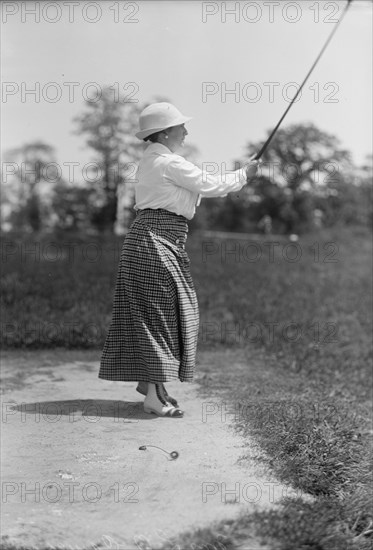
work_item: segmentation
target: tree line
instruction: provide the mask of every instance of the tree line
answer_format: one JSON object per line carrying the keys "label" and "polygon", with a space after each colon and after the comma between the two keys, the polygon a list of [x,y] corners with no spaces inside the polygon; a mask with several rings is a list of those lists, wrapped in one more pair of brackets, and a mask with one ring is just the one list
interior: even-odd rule
{"label": "tree line", "polygon": [[[84,111],[74,119],[74,133],[85,137],[86,145],[92,152],[93,175],[79,181],[68,181],[61,175],[54,149],[44,142],[35,141],[6,152],[3,165],[2,230],[42,232],[124,233],[134,217],[134,191],[136,179],[135,169],[146,146],[135,137],[140,112],[146,106],[114,100],[111,89],[106,88],[98,102],[86,102]],[[330,227],[337,224],[352,225],[372,225],[371,191],[372,175],[372,156],[368,157],[362,166],[355,166],[350,152],[342,148],[338,139],[310,124],[295,124],[280,129],[262,158],[263,162],[255,180],[238,193],[230,194],[223,198],[203,199],[190,228],[246,232],[281,233],[302,233],[317,227]],[[261,143],[249,142],[244,155],[232,163],[231,170],[245,165],[249,157],[259,150]],[[182,153],[190,160],[198,164],[198,148],[188,144]],[[167,101],[167,98],[157,97],[154,101]]]}

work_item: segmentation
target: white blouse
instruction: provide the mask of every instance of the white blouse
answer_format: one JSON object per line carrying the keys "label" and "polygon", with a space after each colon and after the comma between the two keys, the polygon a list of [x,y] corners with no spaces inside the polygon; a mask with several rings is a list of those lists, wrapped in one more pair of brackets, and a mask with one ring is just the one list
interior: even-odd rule
{"label": "white blouse", "polygon": [[222,197],[231,192],[239,191],[247,182],[245,169],[236,170],[221,176],[212,175],[196,166],[179,155],[170,151],[167,147],[159,143],[150,143],[145,150],[136,174],[134,210],[149,208],[154,209],[161,208],[183,216],[191,220],[195,213],[196,206],[200,204],[201,197]]}

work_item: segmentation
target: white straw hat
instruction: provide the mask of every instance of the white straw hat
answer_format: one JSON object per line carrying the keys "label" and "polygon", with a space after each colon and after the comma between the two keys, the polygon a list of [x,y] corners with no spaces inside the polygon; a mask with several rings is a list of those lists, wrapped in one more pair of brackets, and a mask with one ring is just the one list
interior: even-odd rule
{"label": "white straw hat", "polygon": [[193,119],[190,117],[186,117],[180,113],[180,112],[176,107],[169,103],[165,102],[158,103],[154,103],[145,108],[141,113],[139,117],[139,123],[140,131],[135,134],[138,139],[143,139],[157,132],[164,130],[164,129],[182,124]]}

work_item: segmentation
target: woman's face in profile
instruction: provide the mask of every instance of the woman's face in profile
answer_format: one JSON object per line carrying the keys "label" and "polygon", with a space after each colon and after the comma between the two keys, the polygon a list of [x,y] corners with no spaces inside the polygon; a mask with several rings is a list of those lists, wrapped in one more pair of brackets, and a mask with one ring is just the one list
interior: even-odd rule
{"label": "woman's face in profile", "polygon": [[188,135],[188,131],[186,129],[184,124],[180,124],[182,125],[175,126],[168,129],[167,130],[168,137],[167,142],[167,146],[173,151],[184,145],[184,140],[186,135]]}

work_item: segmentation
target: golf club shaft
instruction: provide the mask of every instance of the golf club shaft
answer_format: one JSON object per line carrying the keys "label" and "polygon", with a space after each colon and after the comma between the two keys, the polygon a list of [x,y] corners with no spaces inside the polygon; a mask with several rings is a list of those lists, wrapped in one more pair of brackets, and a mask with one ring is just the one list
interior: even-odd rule
{"label": "golf club shaft", "polygon": [[259,160],[267,148],[281,124],[284,119],[292,106],[299,95],[303,87],[312,73],[318,62],[332,39],[342,21],[348,10],[352,0],[348,0],[348,2],[342,15],[340,19],[334,28],[319,54],[305,78],[288,107],[281,118],[276,126],[266,141],[254,158],[254,160]]}

